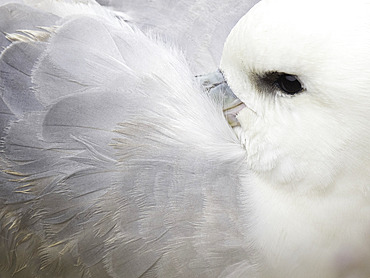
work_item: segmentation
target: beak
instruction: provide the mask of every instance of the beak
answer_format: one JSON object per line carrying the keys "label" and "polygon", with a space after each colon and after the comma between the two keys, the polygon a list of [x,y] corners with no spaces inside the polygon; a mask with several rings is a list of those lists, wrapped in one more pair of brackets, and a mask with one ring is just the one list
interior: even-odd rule
{"label": "beak", "polygon": [[217,100],[221,100],[223,104],[223,110],[225,117],[230,125],[232,127],[241,126],[237,118],[238,113],[244,108],[246,107],[245,104],[238,99],[227,84],[221,71],[217,71],[212,73],[200,76],[196,76],[204,90],[210,97]]}

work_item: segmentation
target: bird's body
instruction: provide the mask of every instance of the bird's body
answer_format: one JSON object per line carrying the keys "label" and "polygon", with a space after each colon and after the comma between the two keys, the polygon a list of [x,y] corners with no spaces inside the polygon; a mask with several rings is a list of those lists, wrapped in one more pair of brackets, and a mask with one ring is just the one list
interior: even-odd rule
{"label": "bird's body", "polygon": [[[185,24],[174,23],[168,38],[162,37],[173,15],[160,19],[160,2],[147,6],[154,18],[148,17],[140,2],[127,1],[127,10],[113,1],[111,5],[122,10],[115,11],[102,7],[94,1],[74,1],[28,0],[25,4],[8,4],[0,8],[0,26],[4,34],[0,39],[3,50],[0,61],[0,125],[1,146],[0,167],[0,278],[45,277],[115,277],[124,278],[153,277],[251,277],[255,278],[370,277],[370,133],[369,129],[370,109],[370,1],[357,0],[349,6],[343,1],[263,0],[238,22],[226,41],[220,65],[220,69],[234,93],[246,106],[237,116],[241,126],[230,128],[222,112],[222,98],[212,98],[203,92],[194,76],[209,68],[220,53],[209,49],[215,39],[223,36],[225,29],[217,36],[211,35],[212,26],[197,31],[205,36],[189,36],[194,28],[186,29],[189,20],[203,22],[207,1],[181,2],[176,6]],[[231,27],[241,10],[234,7],[225,16],[209,21]],[[221,6],[215,8],[215,14],[222,15]],[[326,13],[334,4],[336,8],[331,15]],[[171,11],[170,5],[162,10]]]}
{"label": "bird's body", "polygon": [[[256,194],[255,200],[264,200],[254,204],[256,224],[254,242],[265,256],[268,272],[267,277],[273,277],[279,273],[280,277],[352,277],[350,276],[368,277],[370,253],[369,244],[370,220],[368,195],[370,176],[369,129],[370,109],[363,103],[369,103],[368,76],[367,72],[370,56],[366,46],[370,44],[369,1],[359,1],[349,6],[345,1],[262,1],[243,18],[233,30],[226,43],[221,65],[231,89],[249,109],[242,110],[238,116],[244,131],[245,144],[248,154],[247,161],[257,176],[250,190]],[[289,75],[302,87],[295,92],[289,91],[289,82],[282,83],[281,77]],[[328,15],[327,11],[335,5],[335,13]],[[353,19],[352,25],[342,19],[346,17]]]}

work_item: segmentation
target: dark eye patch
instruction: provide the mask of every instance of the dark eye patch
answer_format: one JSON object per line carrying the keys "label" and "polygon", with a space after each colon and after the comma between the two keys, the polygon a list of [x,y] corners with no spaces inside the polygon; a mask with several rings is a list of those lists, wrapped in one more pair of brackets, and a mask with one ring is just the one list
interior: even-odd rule
{"label": "dark eye patch", "polygon": [[294,95],[303,91],[304,87],[296,75],[278,72],[269,72],[262,75],[256,75],[254,79],[256,85],[258,90],[263,92],[270,93],[275,93],[278,89],[282,94],[289,95]]}

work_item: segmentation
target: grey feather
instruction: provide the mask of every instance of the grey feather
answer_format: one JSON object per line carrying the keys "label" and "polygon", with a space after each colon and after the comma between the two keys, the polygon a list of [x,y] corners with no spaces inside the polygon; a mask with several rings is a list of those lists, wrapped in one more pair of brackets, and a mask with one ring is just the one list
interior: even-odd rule
{"label": "grey feather", "polygon": [[0,111],[1,115],[0,122],[0,135],[2,139],[5,134],[5,130],[11,121],[20,117],[28,111],[40,110],[42,107],[30,89],[31,85],[31,71],[36,61],[43,50],[41,43],[28,44],[18,42],[11,44],[7,37],[10,34],[16,32],[21,35],[20,30],[36,30],[40,27],[45,26],[49,26],[55,23],[57,19],[56,16],[38,11],[32,8],[19,4],[11,3],[0,7],[0,47],[2,52],[0,58],[0,91],[1,95],[0,106]]}
{"label": "grey feather", "polygon": [[3,52],[0,58],[0,88],[2,95],[2,99],[7,105],[14,115],[21,117],[25,112],[43,110],[42,106],[30,89],[32,87],[31,78],[31,72],[35,63],[44,49],[44,44],[40,43],[20,43],[14,43]]}
{"label": "grey feather", "polygon": [[[57,16],[39,11],[27,6],[19,4],[11,3],[10,4],[4,5],[0,7],[0,26],[1,30],[0,37],[0,47],[1,51],[9,45],[10,41],[6,37],[6,35],[12,33],[17,32],[20,34],[19,30],[40,30],[40,27],[50,26],[54,25],[58,18]],[[15,0],[10,2],[16,2]]]}
{"label": "grey feather", "polygon": [[[13,45],[3,56],[10,59],[0,70],[7,70],[9,64],[17,65],[17,59],[10,54],[22,50],[31,57],[25,65],[27,72],[34,65],[31,76],[33,86],[29,85],[18,95],[24,98],[29,93],[35,105],[12,104],[12,94],[6,98],[19,116],[19,120],[11,123],[4,139],[4,151],[1,155],[0,197],[0,252],[4,255],[0,262],[1,277],[210,277],[231,275],[234,265],[250,263],[250,247],[245,246],[246,238],[237,227],[246,221],[238,218],[241,173],[245,153],[223,115],[222,104],[203,94],[183,55],[172,47],[125,24],[119,29],[94,18],[83,17],[63,20],[45,47],[30,43]],[[13,74],[4,76],[3,83],[8,85]],[[41,56],[37,62],[32,57]],[[138,62],[137,57],[146,57]]]}
{"label": "grey feather", "polygon": [[122,1],[118,0],[98,0],[98,2],[116,9],[123,12],[127,16],[127,21],[139,26],[145,30],[153,30],[157,33],[161,34],[170,41],[173,41],[184,50],[196,75],[213,71],[217,68],[221,55],[224,41],[232,28],[238,21],[258,0],[240,1],[228,1],[218,0],[214,1],[204,0],[191,0],[173,1],[163,0],[157,1],[135,0]]}
{"label": "grey feather", "polygon": [[[0,98],[0,138],[3,138],[5,134],[5,130],[11,120],[15,119],[15,117],[14,115],[9,108],[5,102]],[[1,143],[0,145],[1,147]]]}

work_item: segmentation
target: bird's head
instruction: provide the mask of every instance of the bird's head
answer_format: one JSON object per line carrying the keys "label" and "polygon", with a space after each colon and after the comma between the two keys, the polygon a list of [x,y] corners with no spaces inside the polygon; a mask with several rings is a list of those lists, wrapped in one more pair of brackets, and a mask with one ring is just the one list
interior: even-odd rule
{"label": "bird's head", "polygon": [[225,44],[220,68],[233,92],[246,106],[238,115],[248,156],[249,167],[256,173],[277,185],[293,185],[303,190],[322,189],[332,186],[339,176],[343,179],[352,179],[354,186],[357,182],[363,185],[368,184],[370,167],[370,1],[358,0],[352,2],[328,0],[264,0],[259,3],[239,21],[230,34]]}

